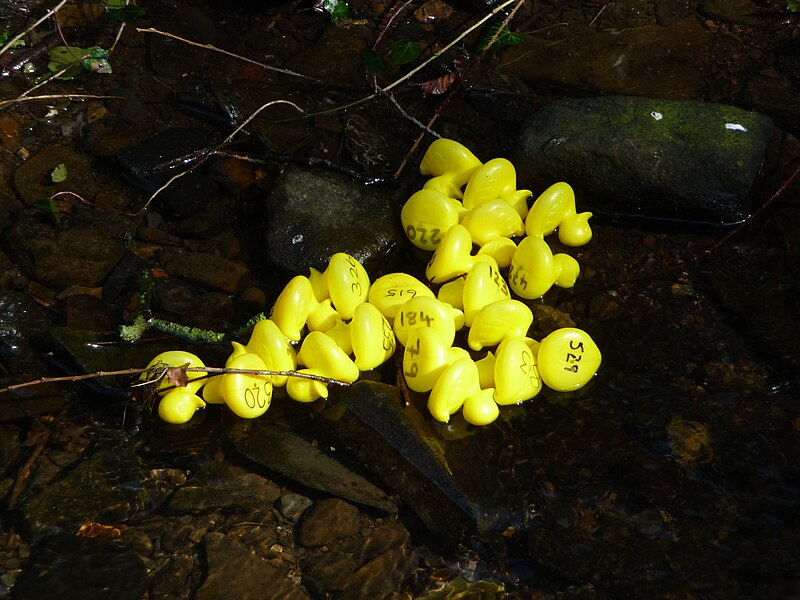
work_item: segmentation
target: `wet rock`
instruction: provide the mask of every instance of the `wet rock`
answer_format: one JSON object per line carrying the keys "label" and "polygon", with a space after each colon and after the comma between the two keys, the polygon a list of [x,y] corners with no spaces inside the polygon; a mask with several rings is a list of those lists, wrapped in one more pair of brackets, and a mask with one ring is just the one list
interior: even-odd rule
{"label": "wet rock", "polygon": [[[165,130],[137,145],[124,149],[117,154],[117,158],[124,175],[145,194],[151,195],[173,177],[184,171],[187,167],[182,160],[173,165],[165,167],[171,160],[178,159],[206,146],[207,142],[205,136],[198,129],[180,128],[173,128]],[[216,194],[219,186],[197,169],[176,180],[166,189],[158,194],[158,202],[167,207],[177,216],[187,216],[204,210]]]}
{"label": "wet rock", "polygon": [[[287,64],[287,68],[296,72],[321,80],[328,86],[335,88],[350,88],[354,82],[359,81],[363,76],[363,69],[358,61],[352,60],[352,56],[360,56],[367,47],[364,37],[355,29],[342,28],[328,25],[325,29],[319,39],[294,56]],[[326,56],[325,60],[319,59]]]}
{"label": "wet rock", "polygon": [[364,537],[356,537],[331,546],[327,552],[311,554],[302,563],[303,580],[304,584],[321,596],[332,593],[343,593],[343,597],[362,598],[383,598],[396,591],[400,583],[406,576],[409,563],[405,548],[410,536],[407,530],[398,523],[390,523]]}
{"label": "wet rock", "polygon": [[294,493],[286,493],[279,498],[277,507],[283,517],[290,521],[297,521],[301,515],[312,503],[311,499],[300,494]]}
{"label": "wet rock", "polygon": [[323,546],[355,534],[359,529],[360,517],[358,509],[354,506],[338,498],[331,498],[316,502],[305,512],[295,529],[295,540],[299,545],[307,547]]}
{"label": "wet rock", "polygon": [[[231,320],[234,312],[232,300],[229,296],[220,292],[208,291],[200,286],[191,284],[176,278],[169,277],[157,280],[154,287],[154,299],[152,305],[152,309],[160,314],[168,315],[181,324],[213,330],[226,327]],[[198,306],[202,306],[203,310],[198,310]]]}
{"label": "wet rock", "polygon": [[[559,34],[561,44],[546,36],[525,36],[523,43],[509,49],[503,53],[501,69],[504,74],[518,77],[533,89],[556,91],[555,96],[597,94],[627,94],[672,99],[685,99],[701,97],[706,75],[697,60],[711,40],[709,33],[696,18],[675,20],[670,26],[645,25],[617,30],[584,31],[572,38],[563,39],[563,34]],[[537,60],[526,60],[533,55]]]}
{"label": "wet rock", "polygon": [[212,202],[207,203],[203,209],[172,223],[170,230],[173,234],[184,238],[201,239],[206,239],[229,227],[236,214],[237,207],[234,198],[230,196],[215,197]]}
{"label": "wet rock", "polygon": [[692,420],[675,417],[665,427],[672,456],[686,469],[691,469],[699,463],[710,462],[714,456],[714,451],[709,430],[705,424]]}
{"label": "wet rock", "polygon": [[63,528],[75,531],[82,523],[92,520],[99,522],[122,522],[138,508],[143,508],[150,493],[142,487],[143,476],[139,473],[140,461],[126,444],[116,448],[105,445],[84,459],[73,469],[60,478],[52,482],[21,504],[24,519],[33,530],[44,530],[54,528]]}
{"label": "wet rock", "polygon": [[123,307],[127,305],[135,294],[140,291],[142,273],[150,268],[150,263],[146,260],[127,250],[106,278],[102,291],[103,300],[114,306]]}
{"label": "wet rock", "polygon": [[114,228],[108,223],[97,219],[63,219],[57,227],[42,221],[32,214],[26,214],[7,230],[5,237],[13,258],[17,261],[30,278],[49,286],[61,289],[74,285],[93,287],[101,286],[105,278],[124,253],[123,241],[110,235]]}
{"label": "wet rock", "polygon": [[22,207],[18,200],[13,196],[1,193],[0,194],[0,232],[6,229],[14,222],[22,208]]}
{"label": "wet rock", "polygon": [[63,300],[63,315],[67,326],[77,328],[91,328],[99,330],[110,331],[119,326],[119,313],[96,296],[88,294],[72,294]]}
{"label": "wet rock", "polygon": [[248,599],[302,600],[309,597],[280,570],[259,557],[254,556],[241,544],[220,533],[208,533],[205,539],[205,547],[209,573],[195,595],[196,600],[207,600],[227,598]]}
{"label": "wet rock", "polygon": [[[20,165],[14,173],[14,185],[23,203],[29,206],[48,198],[59,192],[74,192],[78,190],[82,198],[89,202],[94,201],[99,193],[111,194],[116,198],[115,203],[117,208],[123,208],[131,201],[135,199],[135,193],[115,178],[106,165],[88,154],[75,147],[66,145],[49,146]],[[57,183],[52,180],[53,170],[61,164],[65,165],[67,172],[66,179]],[[68,195],[65,199],[73,201]]]}
{"label": "wet rock", "polygon": [[[477,457],[486,453],[478,438],[448,445],[423,417],[414,405],[405,406],[398,388],[385,384],[363,381],[348,388],[339,398],[346,412],[331,410],[324,426],[390,487],[412,508],[429,529],[443,540],[454,540],[467,531],[486,531],[502,528],[507,520],[514,520],[513,511],[503,508],[507,502],[511,505],[514,501],[500,490],[477,464],[487,467],[485,459]],[[490,432],[491,428],[482,428],[481,432]],[[483,444],[489,442],[488,433]]]}
{"label": "wet rock", "polygon": [[111,597],[121,600],[140,600],[149,584],[148,574],[141,559],[122,545],[103,539],[62,534],[49,538],[35,550],[30,564],[14,588],[14,598],[22,600],[39,600],[43,598],[56,598],[90,600],[99,600]]}
{"label": "wet rock", "polygon": [[0,291],[21,290],[26,289],[29,283],[27,279],[21,272],[19,268],[5,253],[0,251]]}
{"label": "wet rock", "polygon": [[15,464],[20,455],[21,431],[17,426],[9,424],[0,425],[0,477],[2,477],[11,466]]}
{"label": "wet rock", "polygon": [[551,104],[538,111],[526,124],[520,136],[516,164],[521,182],[540,190],[557,181],[567,181],[575,188],[579,208],[632,219],[694,223],[729,224],[745,220],[753,211],[753,193],[766,148],[774,132],[771,120],[765,116],[730,106],[692,101],[678,102],[618,96],[587,99],[569,99]]}
{"label": "wet rock", "polygon": [[187,114],[210,123],[224,130],[231,130],[248,116],[242,114],[240,107],[241,99],[237,97],[227,85],[217,87],[212,83],[206,80],[190,80],[185,88],[179,92],[177,99],[179,109]]}
{"label": "wet rock", "polygon": [[297,435],[261,421],[255,421],[244,435],[235,441],[236,449],[244,456],[287,478],[300,484],[347,500],[363,506],[369,506],[388,513],[396,512],[396,505],[386,497],[385,493],[362,477],[354,473],[332,458]]}
{"label": "wet rock", "polygon": [[405,242],[399,227],[399,208],[390,189],[382,187],[368,187],[335,173],[290,167],[278,179],[268,201],[268,224],[263,236],[267,257],[273,262],[291,272],[307,275],[310,266],[323,270],[335,252],[346,252],[357,258],[370,273],[379,270]]}
{"label": "wet rock", "polygon": [[31,299],[30,295],[20,292],[5,292],[0,295],[0,357],[32,359],[34,350],[30,342],[41,334],[44,327],[46,327],[49,320],[43,308]]}
{"label": "wet rock", "polygon": [[399,585],[407,576],[408,561],[403,549],[394,549],[381,554],[360,568],[355,572],[348,585],[338,597],[344,600],[365,600],[389,598],[398,592]]}
{"label": "wet rock", "polygon": [[[71,374],[94,373],[100,371],[110,371],[118,369],[123,365],[144,367],[149,363],[153,356],[164,350],[174,348],[174,341],[158,343],[154,346],[145,345],[99,344],[97,342],[119,342],[118,332],[90,330],[67,327],[51,327],[47,332],[45,343],[50,353],[50,361],[64,373]],[[87,380],[83,383],[99,393],[128,397],[128,379],[119,379],[112,377],[101,377]]]}
{"label": "wet rock", "polygon": [[[68,399],[64,393],[62,388],[55,384],[44,384],[18,390],[3,394],[0,400],[0,422],[11,422],[46,414],[60,413],[68,404]],[[20,382],[20,380],[9,380],[0,378],[0,385],[3,385]],[[36,377],[45,376],[42,372],[36,372]],[[24,379],[26,381],[33,378],[32,374]]]}
{"label": "wet rock", "polygon": [[738,0],[703,0],[698,7],[699,12],[704,16],[710,19],[730,23],[740,23],[748,21],[753,15],[758,13],[759,9],[753,2]]}
{"label": "wet rock", "polygon": [[182,486],[175,493],[168,505],[170,511],[176,513],[200,513],[215,509],[225,509],[246,512],[256,507],[265,507],[271,505],[280,495],[280,488],[264,478],[229,464],[221,462],[213,462],[203,467]]}
{"label": "wet rock", "polygon": [[169,558],[161,569],[154,574],[150,592],[152,598],[164,598],[189,599],[192,591],[202,579],[202,571],[197,556],[188,556],[184,554],[179,554]]}
{"label": "wet rock", "polygon": [[794,38],[784,41],[776,45],[775,51],[777,68],[783,74],[796,86],[800,86],[800,39]]}
{"label": "wet rock", "polygon": [[161,256],[161,263],[170,274],[192,282],[199,283],[220,291],[230,294],[235,292],[241,287],[243,278],[248,272],[247,267],[241,263],[214,254],[203,252],[185,252],[175,249],[165,248]]}
{"label": "wet rock", "polygon": [[[197,49],[190,46],[180,41],[157,35],[150,38],[149,55],[150,65],[157,74],[166,76],[179,77],[183,76],[194,69],[203,69],[203,61],[197,61]],[[209,15],[199,7],[189,6],[183,6],[174,10],[166,16],[158,28],[201,44],[214,44],[217,36],[215,24]]]}

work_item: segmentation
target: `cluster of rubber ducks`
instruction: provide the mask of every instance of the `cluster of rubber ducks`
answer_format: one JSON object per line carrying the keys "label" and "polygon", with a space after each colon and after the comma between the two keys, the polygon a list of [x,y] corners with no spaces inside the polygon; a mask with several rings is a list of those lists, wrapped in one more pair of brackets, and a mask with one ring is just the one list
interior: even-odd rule
{"label": "cluster of rubber ducks", "polygon": [[[160,380],[158,413],[166,422],[184,423],[208,403],[224,403],[241,418],[257,418],[270,407],[274,388],[285,386],[288,397],[304,403],[327,397],[329,381],[354,383],[364,371],[375,369],[394,355],[399,342],[403,347],[403,378],[411,391],[429,393],[427,406],[434,419],[446,423],[460,409],[466,422],[486,426],[499,416],[499,406],[519,403],[537,396],[544,385],[559,391],[575,390],[586,384],[598,370],[602,356],[588,333],[576,328],[557,329],[539,342],[527,336],[534,318],[528,305],[511,297],[511,292],[524,299],[541,297],[552,285],[573,286],[580,270],[576,261],[566,254],[553,254],[543,238],[556,230],[563,244],[576,247],[590,240],[589,213],[576,213],[573,190],[564,182],[550,187],[527,209],[528,190],[517,190],[514,166],[504,158],[481,163],[466,147],[452,140],[438,139],[429,146],[419,169],[431,177],[422,189],[410,197],[400,217],[408,237],[417,247],[434,251],[425,271],[430,284],[439,284],[437,295],[428,285],[406,273],[389,273],[372,282],[362,265],[348,253],[335,253],[324,272],[311,268],[309,276],[297,276],[289,282],[276,299],[269,317],[257,322],[246,345],[235,342],[225,368],[245,372],[227,372],[209,377],[201,370],[187,372],[187,380],[176,386],[170,377]],[[184,351],[168,351],[153,358],[143,379],[162,367],[205,367],[199,357]],[[494,347],[476,362],[468,350],[454,345],[457,331],[467,326],[467,346],[475,352]],[[508,285],[500,273],[508,267]],[[473,256],[473,244],[480,248]]]}

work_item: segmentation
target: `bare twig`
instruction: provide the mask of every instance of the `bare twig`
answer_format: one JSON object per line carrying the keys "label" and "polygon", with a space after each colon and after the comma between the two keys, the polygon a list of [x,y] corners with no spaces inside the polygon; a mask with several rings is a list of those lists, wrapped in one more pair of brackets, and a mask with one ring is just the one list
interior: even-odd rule
{"label": "bare twig", "polygon": [[37,21],[25,30],[12,38],[0,49],[0,57],[19,40],[59,10],[66,4],[67,0],[61,0],[57,5],[48,11]]}
{"label": "bare twig", "polygon": [[225,50],[212,45],[195,42],[176,35],[153,28],[137,28],[136,31],[144,33],[152,33],[180,41],[187,44],[223,54],[237,59],[246,62],[259,66],[264,69],[304,79],[318,83],[322,83],[318,79],[289,70],[265,64]]}
{"label": "bare twig", "polygon": [[[128,375],[140,375],[146,372],[153,372],[153,367],[148,368],[132,368],[109,371],[99,371],[87,374],[55,377],[43,377],[29,381],[10,385],[4,388],[0,388],[0,394],[20,389],[48,383],[76,382],[105,377]],[[200,372],[210,374],[245,374],[265,376],[293,377],[313,380],[335,385],[348,386],[348,383],[334,379],[307,373],[291,371],[254,370],[218,367],[186,367],[185,372]],[[164,367],[156,370],[153,378],[133,385],[137,386],[151,384],[161,380],[166,375],[167,370],[175,367]]]}
{"label": "bare twig", "polygon": [[386,23],[381,30],[376,39],[372,47],[373,49],[377,48],[384,35],[389,29],[392,23],[414,0],[406,0],[403,4],[394,11]]}
{"label": "bare twig", "polygon": [[52,94],[36,96],[29,96],[15,98],[15,99],[0,101],[0,109],[2,109],[20,102],[27,102],[43,100],[68,99],[68,100],[91,99],[124,99],[120,96],[106,95],[78,94],[66,93],[68,94]]}
{"label": "bare twig", "polygon": [[706,249],[700,254],[692,259],[693,262],[711,254],[741,232],[744,227],[750,224],[772,205],[778,198],[782,196],[791,183],[800,175],[800,165],[798,165],[791,174],[750,217],[743,223],[733,229],[715,243]]}
{"label": "bare twig", "polygon": [[608,3],[606,3],[600,9],[595,16],[588,25],[587,27],[590,29],[599,18],[608,6]]}
{"label": "bare twig", "polygon": [[[403,159],[393,175],[393,179],[397,179],[403,171],[412,155],[413,155],[424,137],[425,132],[421,132],[417,137],[412,145],[406,153]],[[426,125],[426,129],[430,129],[441,114],[444,108],[448,105],[452,98],[452,90],[444,98],[437,108],[433,115]]]}
{"label": "bare twig", "polygon": [[437,139],[442,137],[441,135],[411,115],[406,112],[393,95],[387,93],[385,95],[392,103],[401,114],[405,118],[416,125],[426,133]]}
{"label": "bare twig", "polygon": [[27,480],[35,464],[42,452],[51,434],[51,430],[48,426],[38,439],[31,455],[20,470],[16,481],[8,501],[8,508],[13,509],[19,497],[23,491]]}
{"label": "bare twig", "polygon": [[[402,77],[385,87],[381,89],[381,92],[387,92],[410,78],[440,56],[446,52],[458,43],[468,35],[489,20],[495,15],[503,10],[508,6],[516,2],[522,3],[521,0],[507,0],[499,5],[467,29],[445,46],[422,63]],[[377,95],[373,93],[372,97]]]}
{"label": "bare twig", "polygon": [[76,193],[71,191],[61,191],[57,192],[50,196],[50,200],[53,200],[60,196],[64,195],[68,195],[76,198],[83,204],[87,206],[93,206],[94,204]]}
{"label": "bare twig", "polygon": [[[419,65],[395,81],[371,94],[358,100],[332,108],[312,113],[307,113],[294,103],[287,100],[277,100],[269,102],[261,106],[253,113],[222,142],[214,150],[218,150],[229,143],[239,132],[263,110],[276,104],[287,104],[295,108],[305,117],[311,117],[338,112],[367,102],[393,89],[409,79],[433,61],[453,47],[473,31],[478,28],[508,6],[522,0],[506,0],[484,16],[441,49]],[[203,163],[205,159],[201,159],[186,170],[174,176],[153,193],[142,208],[132,216],[138,216],[145,212],[154,199],[175,181],[189,173]],[[137,28],[137,31],[155,33],[180,40],[201,47],[230,54],[213,46],[202,44],[198,44],[158,30]],[[254,62],[246,58],[247,62]],[[240,59],[237,55],[232,55]]]}
{"label": "bare twig", "polygon": [[[261,106],[239,125],[228,137],[210,151],[214,153],[232,141],[235,136],[241,131],[259,114],[265,109],[278,104],[285,104],[294,108],[302,114],[306,112],[293,102],[286,100],[273,100]],[[154,199],[175,181],[188,174],[205,162],[208,156],[200,159],[186,170],[172,177],[152,194],[141,209],[136,213],[129,216],[138,216],[145,212]]]}
{"label": "bare twig", "polygon": [[339,112],[365,103],[393,89],[406,81],[457,44],[468,35],[492,18],[496,14],[518,0],[507,0],[495,8],[459,35],[449,43],[413,69],[395,81],[369,95],[349,103],[320,111],[306,114],[307,117],[314,117]]}
{"label": "bare twig", "polygon": [[524,0],[517,0],[517,3],[514,7],[504,19],[500,26],[496,30],[494,34],[487,44],[484,46],[479,58],[481,58],[489,51],[508,24],[513,18],[520,7],[524,4]]}

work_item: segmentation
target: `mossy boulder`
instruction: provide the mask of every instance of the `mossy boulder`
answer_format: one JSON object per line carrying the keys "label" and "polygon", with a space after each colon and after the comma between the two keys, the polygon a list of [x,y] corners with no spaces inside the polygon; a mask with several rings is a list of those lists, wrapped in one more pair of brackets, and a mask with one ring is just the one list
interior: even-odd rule
{"label": "mossy boulder", "polygon": [[521,131],[515,163],[519,172],[519,186],[531,189],[537,194],[556,181],[567,181],[575,188],[579,210],[590,209],[602,215],[649,220],[664,220],[688,223],[730,224],[744,221],[752,214],[759,173],[775,126],[767,116],[732,106],[694,101],[673,101],[621,96],[567,99],[544,106],[528,120]]}

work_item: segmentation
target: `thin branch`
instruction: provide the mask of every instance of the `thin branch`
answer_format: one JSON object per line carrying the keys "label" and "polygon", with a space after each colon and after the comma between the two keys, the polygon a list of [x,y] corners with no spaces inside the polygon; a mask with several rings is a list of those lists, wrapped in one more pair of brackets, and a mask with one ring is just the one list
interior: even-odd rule
{"label": "thin branch", "polygon": [[[244,374],[264,376],[292,377],[319,381],[329,384],[344,386],[349,386],[349,383],[322,376],[294,371],[283,371],[239,369],[220,367],[166,367],[156,372],[156,377],[133,385],[138,386],[151,384],[162,379],[170,368],[182,368],[189,372],[198,372],[210,374]],[[153,367],[148,368],[132,368],[109,371],[99,371],[88,374],[53,377],[43,377],[25,382],[10,385],[4,388],[0,388],[0,394],[38,385],[49,383],[75,382],[106,377],[129,375],[140,375],[146,372],[153,372]]]}
{"label": "thin branch", "polygon": [[489,20],[495,15],[519,0],[507,0],[495,8],[453,40],[418,66],[396,81],[383,88],[380,92],[387,92],[413,76],[450,49],[472,32]]}
{"label": "thin branch", "polygon": [[[273,100],[261,106],[255,111],[226,138],[211,151],[212,153],[217,151],[232,141],[235,136],[245,127],[259,114],[267,108],[279,104],[286,104],[294,108],[302,114],[306,114],[304,110],[294,103],[287,100]],[[152,194],[141,209],[136,213],[129,216],[139,216],[144,213],[155,198],[175,181],[188,174],[201,165],[207,157],[199,160],[185,171],[179,173],[172,177]]]}
{"label": "thin branch", "polygon": [[26,102],[42,100],[67,99],[69,100],[86,99],[125,99],[121,96],[107,95],[77,94],[66,93],[68,94],[53,94],[27,97],[29,96],[14,98],[16,99],[0,101],[0,110],[19,102]]}
{"label": "thin branch", "polygon": [[606,9],[608,5],[608,3],[607,3],[602,7],[600,9],[595,16],[588,25],[587,28],[591,28],[594,24],[599,18]]}
{"label": "thin branch", "polygon": [[487,44],[484,47],[479,57],[480,60],[492,47],[503,31],[504,31],[519,9],[524,4],[524,0],[517,0],[517,3],[514,7],[505,17],[503,21]]}
{"label": "thin branch", "polygon": [[342,105],[313,113],[308,113],[306,117],[314,117],[339,112],[365,103],[373,99],[382,94],[386,93],[412,77],[418,72],[423,69],[453,47],[468,35],[492,18],[496,14],[518,0],[507,0],[495,8],[463,32],[449,43],[413,69],[395,81],[371,94],[355,101]]}
{"label": "thin branch", "polygon": [[24,31],[10,39],[0,50],[0,57],[19,40],[59,10],[66,4],[67,0],[61,0],[55,7],[51,9],[42,17]]}
{"label": "thin branch", "polygon": [[374,51],[377,48],[382,39],[385,34],[389,29],[392,23],[414,0],[406,0],[403,4],[394,11],[386,23],[381,30],[374,43],[372,47]]}
{"label": "thin branch", "polygon": [[[464,31],[439,51],[397,80],[369,95],[353,102],[347,104],[313,113],[308,113],[292,102],[285,100],[277,100],[269,102],[261,106],[252,114],[223,141],[214,150],[218,150],[227,144],[251,121],[264,109],[275,104],[287,104],[295,108],[305,117],[311,117],[338,112],[365,103],[393,89],[409,79],[433,61],[453,47],[468,35],[510,5],[521,0],[506,0]],[[131,216],[139,216],[148,209],[153,200],[176,180],[186,175],[202,164],[206,159],[202,159],[184,171],[174,176],[154,192],[139,211]],[[228,54],[231,54],[210,45],[198,44],[158,30],[137,28],[137,31],[155,33],[181,40],[191,44]]]}
{"label": "thin branch", "polygon": [[264,69],[308,80],[317,83],[322,83],[321,81],[312,77],[289,70],[280,68],[265,64],[225,50],[212,45],[195,42],[176,35],[153,28],[137,28],[136,31],[144,33],[152,33],[174,39],[193,46],[220,53],[224,55],[232,57],[242,61],[257,65]]}
{"label": "thin branch", "polygon": [[441,138],[442,136],[420,121],[411,115],[407,113],[392,94],[387,93],[383,94],[388,98],[404,118],[408,120],[428,134],[437,139]]}
{"label": "thin branch", "polygon": [[27,480],[36,462],[39,458],[51,435],[51,428],[47,428],[38,440],[31,455],[20,470],[11,494],[8,501],[8,508],[12,510],[23,491]]}

